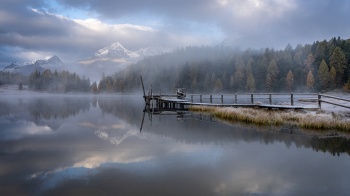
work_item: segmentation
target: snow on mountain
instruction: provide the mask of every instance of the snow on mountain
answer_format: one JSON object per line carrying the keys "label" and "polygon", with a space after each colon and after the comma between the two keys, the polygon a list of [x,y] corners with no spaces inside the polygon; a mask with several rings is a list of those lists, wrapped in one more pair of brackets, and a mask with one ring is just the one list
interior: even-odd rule
{"label": "snow on mountain", "polygon": [[96,52],[94,57],[97,58],[137,58],[141,56],[136,52],[130,51],[128,50],[118,42],[117,43],[113,43],[109,46],[105,47],[101,49]]}
{"label": "snow on mountain", "polygon": [[100,49],[91,57],[87,59],[77,62],[77,65],[73,71],[77,72],[89,77],[93,80],[99,80],[103,73],[113,73],[117,72],[121,70],[127,66],[140,60],[144,58],[144,57],[156,55],[172,51],[168,48],[165,48],[157,46],[152,46],[135,51],[131,51],[126,49],[121,43],[117,42],[110,45]]}
{"label": "snow on mountain", "polygon": [[148,56],[152,56],[160,54],[167,52],[169,52],[172,50],[170,48],[166,48],[159,46],[151,46],[144,48],[142,48],[136,51],[131,51],[127,49],[121,44],[118,42],[114,43],[112,43],[112,44],[97,51],[91,59],[104,59],[102,60],[111,59],[121,59],[118,61],[123,62],[134,62]]}
{"label": "snow on mountain", "polygon": [[34,71],[37,69],[37,70],[42,71],[46,69],[55,69],[60,70],[64,64],[63,63],[57,56],[52,56],[52,57],[46,60],[39,60],[28,62],[19,63],[17,62],[13,63],[10,65],[4,68],[3,71],[6,71],[15,73],[19,73],[25,75],[29,75]]}

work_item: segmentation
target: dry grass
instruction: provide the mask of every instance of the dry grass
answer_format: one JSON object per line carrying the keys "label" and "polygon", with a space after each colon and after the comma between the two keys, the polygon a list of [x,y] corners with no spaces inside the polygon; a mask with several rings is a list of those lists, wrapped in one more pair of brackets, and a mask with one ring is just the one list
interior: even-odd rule
{"label": "dry grass", "polygon": [[350,131],[350,119],[344,115],[332,113],[316,113],[304,112],[290,111],[268,110],[264,109],[242,108],[231,108],[209,107],[195,106],[190,108],[191,112],[192,111],[204,112],[209,113],[218,118],[231,121],[237,121],[251,124],[264,125],[282,125],[284,124],[296,126],[303,128],[313,129],[332,130]]}

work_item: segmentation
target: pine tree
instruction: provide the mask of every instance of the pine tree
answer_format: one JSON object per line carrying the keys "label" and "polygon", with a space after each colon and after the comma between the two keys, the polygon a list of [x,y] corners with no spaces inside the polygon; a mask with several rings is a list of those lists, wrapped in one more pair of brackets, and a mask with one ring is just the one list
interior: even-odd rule
{"label": "pine tree", "polygon": [[95,94],[99,93],[98,92],[97,83],[95,82],[93,82],[91,86],[91,92]]}
{"label": "pine tree", "polygon": [[336,47],[333,52],[330,58],[330,66],[335,68],[337,77],[336,80],[336,85],[338,86],[342,86],[344,83],[344,70],[346,69],[347,61],[344,53],[340,47]]}
{"label": "pine tree", "polygon": [[329,80],[329,69],[327,64],[324,59],[323,59],[319,67],[318,74],[318,78],[319,76],[320,83],[322,90],[326,90],[328,88]]}
{"label": "pine tree", "polygon": [[294,76],[291,70],[289,70],[289,71],[286,78],[286,86],[288,91],[292,91],[293,89],[294,80]]}

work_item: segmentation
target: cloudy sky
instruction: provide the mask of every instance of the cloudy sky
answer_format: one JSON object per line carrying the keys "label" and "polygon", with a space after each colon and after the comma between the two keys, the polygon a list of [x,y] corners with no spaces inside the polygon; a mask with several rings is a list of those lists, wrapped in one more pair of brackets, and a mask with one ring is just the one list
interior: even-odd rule
{"label": "cloudy sky", "polygon": [[71,62],[87,58],[93,55],[95,51],[114,42],[119,42],[130,50],[135,50],[152,45],[159,45],[169,47],[178,47],[190,45],[214,45],[229,37],[232,44],[243,49],[250,48],[259,49],[264,47],[283,48],[289,43],[294,47],[299,43],[303,44],[339,36],[345,39],[350,38],[350,1],[344,0],[190,0],[130,0],[126,1],[116,0],[1,0],[0,5],[0,67],[6,66],[15,61],[25,61],[48,58],[53,55],[57,55],[65,62]]}

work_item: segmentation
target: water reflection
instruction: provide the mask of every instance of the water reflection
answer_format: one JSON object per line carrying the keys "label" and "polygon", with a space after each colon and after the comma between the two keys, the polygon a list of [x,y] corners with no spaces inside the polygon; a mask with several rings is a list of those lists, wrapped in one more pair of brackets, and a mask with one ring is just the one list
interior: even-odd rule
{"label": "water reflection", "polygon": [[[0,121],[0,195],[7,195],[130,195],[245,195],[312,195],[316,194],[331,195],[336,194],[347,195],[350,191],[346,184],[350,179],[350,171],[346,170],[350,162],[349,149],[349,139],[340,137],[322,138],[297,134],[299,130],[277,131],[272,129],[238,125],[229,125],[214,121],[206,116],[201,116],[181,112],[179,116],[169,115],[150,116],[143,112],[143,103],[139,96],[104,96],[60,97],[0,100]],[[145,114],[142,132],[140,132],[140,125]]]}

